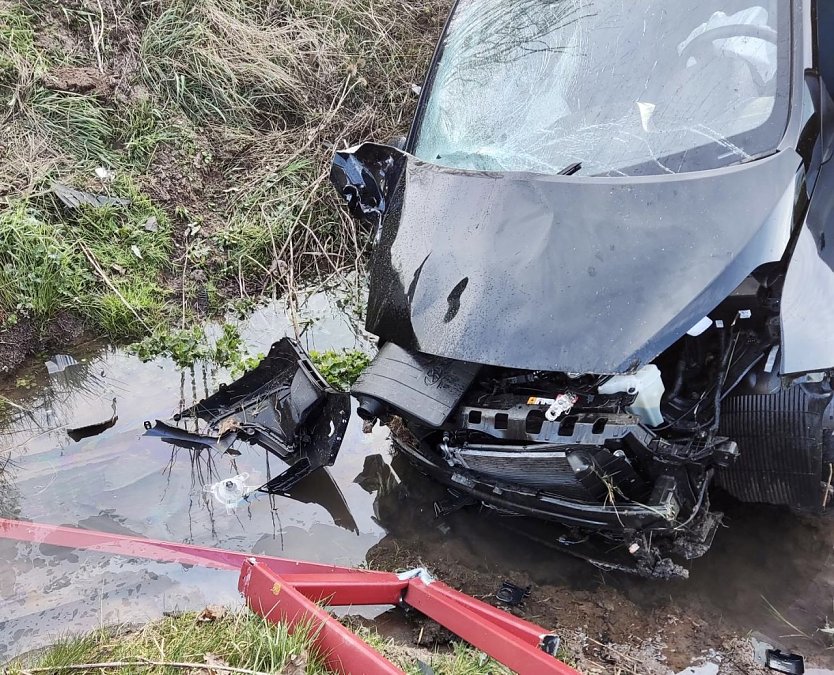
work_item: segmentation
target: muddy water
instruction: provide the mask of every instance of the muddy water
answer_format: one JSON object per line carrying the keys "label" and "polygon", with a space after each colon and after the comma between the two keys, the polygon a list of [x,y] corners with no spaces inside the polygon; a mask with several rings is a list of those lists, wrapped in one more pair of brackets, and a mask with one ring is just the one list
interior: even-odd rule
{"label": "muddy water", "polygon": [[[227,375],[202,365],[183,373],[165,358],[145,364],[120,349],[92,347],[72,354],[83,363],[50,377],[39,363],[28,374],[30,388],[5,392],[21,409],[6,407],[7,418],[0,429],[0,450],[11,449],[14,459],[9,485],[0,490],[0,515],[239,550],[355,565],[381,540],[412,547],[410,563],[422,562],[445,573],[439,551],[477,576],[485,572],[510,580],[520,574],[558,594],[565,611],[576,605],[576,625],[581,626],[584,598],[615,595],[625,603],[605,609],[607,626],[634,619],[634,614],[716,625],[716,632],[760,633],[806,655],[814,666],[834,668],[832,641],[821,628],[834,621],[834,520],[796,517],[780,509],[725,503],[726,523],[707,556],[692,563],[690,580],[670,583],[647,582],[623,575],[604,573],[517,533],[519,520],[487,516],[473,508],[439,523],[433,519],[432,500],[443,492],[394,461],[395,471],[407,489],[394,496],[380,494],[391,462],[385,429],[365,436],[355,415],[335,465],[303,486],[294,498],[262,498],[229,512],[205,491],[205,485],[245,472],[252,486],[281,471],[280,461],[268,466],[263,451],[243,445],[239,457],[193,452],[142,436],[144,420],[164,419],[214,390]],[[58,636],[116,622],[139,622],[172,610],[199,609],[209,603],[238,603],[235,573],[124,559],[51,547],[0,541],[0,659],[51,642]],[[311,296],[297,314],[307,349],[372,346],[336,296],[322,293]],[[294,331],[282,303],[262,308],[240,326],[251,352],[265,352],[273,341]],[[118,423],[100,435],[75,443],[66,436],[66,429],[109,419],[115,402]],[[719,642],[681,645],[688,658],[721,646]],[[538,539],[555,538],[546,526],[541,526]],[[378,456],[366,468],[366,456]]]}
{"label": "muddy water", "polygon": [[[374,520],[374,496],[353,480],[362,472],[365,455],[389,452],[384,430],[365,436],[357,424],[351,425],[337,463],[325,474],[311,478],[296,494],[297,499],[264,497],[229,513],[203,486],[246,472],[248,484],[259,485],[282,470],[282,463],[273,459],[270,467],[263,452],[245,444],[239,457],[190,451],[142,436],[144,420],[162,419],[214,390],[225,374],[203,366],[182,373],[165,358],[146,364],[117,348],[72,353],[82,363],[50,377],[41,363],[28,374],[30,389],[5,393],[24,411],[13,407],[0,435],[0,448],[12,451],[14,465],[8,472],[9,483],[0,494],[0,514],[24,519],[255,552],[350,564],[362,562],[367,551],[385,532]],[[163,611],[197,608],[211,602],[238,602],[235,574],[176,565],[133,561],[52,547],[0,541],[0,658],[45,644],[64,632],[75,632],[107,623],[144,620]],[[353,320],[341,310],[336,297],[318,293],[299,311],[298,322],[306,327],[301,340],[308,349],[371,347]],[[294,333],[282,303],[259,309],[240,329],[253,353],[266,352],[274,339]],[[75,443],[67,437],[66,428],[96,423],[110,417],[115,404],[117,425],[98,436]]]}

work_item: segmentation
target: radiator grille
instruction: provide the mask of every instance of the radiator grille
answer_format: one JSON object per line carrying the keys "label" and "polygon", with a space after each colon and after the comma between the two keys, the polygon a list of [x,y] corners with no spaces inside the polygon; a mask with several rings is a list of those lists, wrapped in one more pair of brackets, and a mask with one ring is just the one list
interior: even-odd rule
{"label": "radiator grille", "polygon": [[822,415],[827,399],[808,396],[798,385],[770,395],[731,396],[722,404],[721,433],[738,442],[741,455],[732,467],[718,472],[717,482],[734,496],[744,501],[783,504],[802,510],[817,510],[821,507],[822,493]]}
{"label": "radiator grille", "polygon": [[588,493],[575,476],[563,451],[532,451],[460,450],[459,456],[469,469],[476,473],[499,479],[503,481],[545,490],[570,498],[589,499]]}

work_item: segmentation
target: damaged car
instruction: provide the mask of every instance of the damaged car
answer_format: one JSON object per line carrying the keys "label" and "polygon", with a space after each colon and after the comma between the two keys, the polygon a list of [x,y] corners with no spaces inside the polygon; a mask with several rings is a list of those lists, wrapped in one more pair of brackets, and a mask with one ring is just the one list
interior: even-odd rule
{"label": "damaged car", "polygon": [[[389,145],[367,143],[335,153],[330,179],[374,242],[366,327],[379,338],[380,351],[352,388],[359,417],[388,425],[396,449],[422,471],[461,494],[502,512],[534,516],[564,525],[561,546],[598,564],[662,578],[686,575],[685,561],[706,553],[721,519],[710,498],[718,487],[739,499],[818,513],[828,504],[834,458],[834,161],[834,40],[834,5],[820,0],[638,0],[459,0],[451,12],[429,69],[409,136]],[[275,484],[281,488],[334,458],[350,411],[344,396],[328,389],[295,346],[284,339],[242,389],[237,382],[223,391],[225,416],[257,408],[240,431],[267,443],[293,465]],[[211,399],[190,412],[219,424],[218,408]]]}

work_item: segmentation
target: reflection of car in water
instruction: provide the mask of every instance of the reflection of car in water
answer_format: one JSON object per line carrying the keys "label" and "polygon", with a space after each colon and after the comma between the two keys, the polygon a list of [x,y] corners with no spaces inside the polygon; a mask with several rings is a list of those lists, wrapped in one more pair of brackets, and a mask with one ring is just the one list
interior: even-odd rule
{"label": "reflection of car in water", "polygon": [[705,553],[722,516],[710,510],[710,493],[717,485],[740,499],[818,512],[829,499],[833,460],[834,284],[834,41],[819,38],[824,27],[834,24],[833,3],[809,0],[614,1],[460,0],[452,12],[429,72],[409,137],[402,148],[367,144],[336,153],[331,176],[354,214],[376,232],[366,327],[380,337],[380,352],[352,389],[363,418],[389,424],[396,447],[425,472],[494,508],[561,522],[572,531],[563,538],[576,553],[606,562],[583,543],[602,541],[634,570],[659,577],[686,573],[678,562]]}

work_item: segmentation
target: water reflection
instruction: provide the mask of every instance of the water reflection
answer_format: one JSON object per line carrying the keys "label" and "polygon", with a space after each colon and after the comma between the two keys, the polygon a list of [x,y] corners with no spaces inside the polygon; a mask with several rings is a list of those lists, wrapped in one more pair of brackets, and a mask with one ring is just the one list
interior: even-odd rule
{"label": "water reflection", "polygon": [[[385,533],[373,517],[373,496],[354,483],[367,453],[388,453],[384,430],[363,436],[360,423],[350,427],[335,466],[298,486],[290,497],[266,496],[248,501],[229,513],[203,486],[246,472],[253,484],[281,473],[285,465],[256,447],[238,444],[238,455],[199,447],[179,447],[142,435],[144,420],[165,419],[214,391],[229,375],[204,363],[182,371],[165,358],[145,364],[119,348],[92,345],[72,354],[80,362],[50,376],[41,362],[21,374],[30,388],[1,392],[12,404],[5,407],[7,420],[0,434],[0,461],[9,455],[14,466],[3,474],[8,483],[0,489],[0,511],[5,516],[183,542],[347,564],[361,564],[367,550]],[[82,631],[110,621],[142,621],[165,610],[199,608],[207,602],[237,602],[236,575],[191,567],[121,559],[53,547],[0,541],[0,657],[45,644],[62,630]],[[305,327],[300,339],[309,349],[370,348],[369,340],[353,318],[337,304],[338,295],[318,292],[297,308],[299,322]],[[252,353],[265,352],[273,341],[294,332],[283,305],[277,302],[261,309],[239,327]],[[66,431],[110,420],[115,405],[119,421],[97,435],[72,442]],[[189,431],[199,433],[198,420],[189,420]]]}

